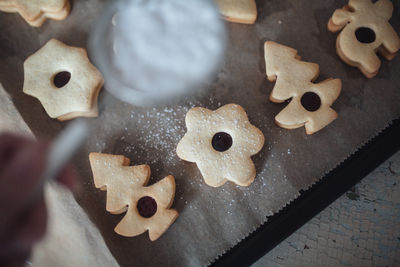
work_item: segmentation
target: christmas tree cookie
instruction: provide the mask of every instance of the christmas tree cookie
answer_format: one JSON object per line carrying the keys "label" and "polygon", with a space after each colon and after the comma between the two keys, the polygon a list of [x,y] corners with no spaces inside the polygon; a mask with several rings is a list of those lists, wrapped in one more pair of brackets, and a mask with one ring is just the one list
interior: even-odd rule
{"label": "christmas tree cookie", "polygon": [[337,118],[337,113],[330,107],[340,94],[341,88],[341,80],[331,78],[319,83],[312,83],[318,76],[319,72],[319,68],[318,64],[301,61],[295,49],[269,41],[265,42],[265,52],[266,72],[267,76],[270,81],[277,81],[271,93],[270,98],[271,102],[280,103],[290,99],[290,103],[275,117],[275,121],[278,126],[289,129],[299,128],[305,125],[306,133],[312,134],[318,131],[330,123]]}
{"label": "christmas tree cookie", "polygon": [[114,214],[127,213],[115,228],[115,232],[123,236],[131,237],[136,236],[148,231],[150,240],[154,241],[160,237],[178,217],[178,212],[170,208],[173,202],[175,193],[175,182],[174,177],[170,175],[158,182],[150,186],[146,186],[150,176],[150,167],[146,165],[130,166],[130,160],[122,155],[114,155],[98,153],[90,153],[89,157],[96,188],[107,191],[106,210]]}

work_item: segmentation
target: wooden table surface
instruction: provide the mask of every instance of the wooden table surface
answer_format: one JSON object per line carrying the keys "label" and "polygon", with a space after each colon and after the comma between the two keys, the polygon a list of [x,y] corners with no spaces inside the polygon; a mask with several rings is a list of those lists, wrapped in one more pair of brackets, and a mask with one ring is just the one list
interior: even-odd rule
{"label": "wooden table surface", "polygon": [[400,151],[399,151],[366,177],[351,190],[337,200],[258,261],[253,266],[362,266],[400,266]]}

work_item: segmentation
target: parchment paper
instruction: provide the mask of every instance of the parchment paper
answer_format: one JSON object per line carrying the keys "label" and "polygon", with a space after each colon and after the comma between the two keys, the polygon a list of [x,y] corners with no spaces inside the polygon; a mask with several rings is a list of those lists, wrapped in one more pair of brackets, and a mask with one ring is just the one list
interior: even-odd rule
{"label": "parchment paper", "polygon": [[[258,1],[258,18],[255,25],[226,24],[229,31],[229,45],[222,68],[213,81],[204,86],[204,90],[197,95],[177,100],[175,104],[161,107],[142,108],[130,106],[110,97],[104,110],[99,118],[91,120],[96,129],[84,147],[76,157],[74,163],[82,179],[82,190],[75,194],[76,199],[99,229],[112,253],[122,266],[162,265],[167,266],[195,266],[207,264],[239,241],[266,220],[266,216],[277,212],[287,203],[299,196],[299,190],[307,188],[378,132],[391,120],[400,116],[400,99],[399,56],[390,62],[383,61],[379,74],[373,79],[367,79],[356,69],[345,65],[337,56],[335,50],[336,35],[327,31],[326,26],[329,18],[335,9],[343,6],[347,1],[326,1],[273,0],[267,1]],[[215,109],[227,103],[241,104],[247,112],[251,122],[262,130],[266,138],[266,143],[262,151],[253,158],[259,175],[250,187],[238,187],[230,183],[218,188],[212,188],[205,185],[195,164],[180,161],[175,152],[176,145],[185,132],[184,117],[189,107],[200,106]],[[105,193],[94,188],[87,155],[91,150],[124,155],[130,158],[134,164],[149,164],[153,170],[150,184],[170,174],[175,175],[177,191],[173,207],[180,211],[180,217],[160,239],[151,243],[146,234],[133,238],[120,237],[112,231],[123,215],[111,215],[105,211]],[[18,15],[0,13],[0,80],[13,99],[21,114],[38,138],[53,138],[65,124],[49,118],[37,100],[22,93],[23,75],[23,61],[52,37],[56,38],[70,45],[85,47],[89,27],[105,1],[92,0],[84,1],[74,0],[72,13],[67,20],[60,22],[48,22],[40,28],[29,27]],[[303,60],[318,63],[320,67],[320,81],[329,77],[342,78],[343,90],[333,107],[339,114],[339,118],[330,125],[314,135],[306,136],[304,128],[285,130],[274,125],[274,117],[285,105],[268,102],[268,97],[274,84],[266,81],[263,44],[268,39],[296,48]],[[399,3],[394,1],[395,8],[391,24],[400,32]],[[103,89],[102,97],[108,96]]]}

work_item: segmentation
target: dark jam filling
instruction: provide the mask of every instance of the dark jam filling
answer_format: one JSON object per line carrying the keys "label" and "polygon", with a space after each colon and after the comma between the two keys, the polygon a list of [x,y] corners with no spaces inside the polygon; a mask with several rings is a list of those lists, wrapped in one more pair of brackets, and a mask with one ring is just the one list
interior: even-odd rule
{"label": "dark jam filling", "polygon": [[306,92],[301,98],[301,103],[304,108],[308,111],[313,112],[319,109],[321,105],[321,100],[319,96],[315,93],[311,92]]}
{"label": "dark jam filling", "polygon": [[64,71],[57,73],[54,77],[54,81],[53,79],[54,84],[57,88],[61,88],[65,86],[70,80],[71,76],[71,73],[66,71]]}
{"label": "dark jam filling", "polygon": [[151,217],[156,213],[157,209],[157,204],[155,200],[151,197],[147,196],[143,196],[145,197],[140,198],[137,204],[137,208],[140,215],[145,218],[149,218]]}
{"label": "dark jam filling", "polygon": [[233,141],[232,142],[232,137],[228,134],[224,132],[219,132],[215,134],[212,139],[212,145],[215,150],[221,152],[228,150],[232,145]]}
{"label": "dark jam filling", "polygon": [[355,32],[356,37],[359,42],[364,43],[371,43],[375,41],[376,37],[375,33],[372,29],[365,27],[359,27]]}

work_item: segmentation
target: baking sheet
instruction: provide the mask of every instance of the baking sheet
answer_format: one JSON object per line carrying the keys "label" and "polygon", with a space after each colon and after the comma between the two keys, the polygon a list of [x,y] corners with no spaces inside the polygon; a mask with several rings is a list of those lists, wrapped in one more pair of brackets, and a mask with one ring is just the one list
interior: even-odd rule
{"label": "baking sheet", "polygon": [[[357,69],[345,65],[335,54],[336,35],[327,31],[326,24],[334,10],[344,5],[346,1],[325,1],[273,0],[267,1],[258,1],[258,19],[255,25],[227,24],[229,32],[229,43],[223,66],[213,81],[203,86],[204,90],[194,96],[177,100],[174,104],[159,107],[139,108],[121,102],[110,96],[103,90],[101,97],[108,97],[107,105],[98,119],[90,119],[96,130],[73,161],[81,178],[82,189],[75,194],[76,199],[100,230],[110,250],[122,266],[162,265],[167,266],[195,266],[207,264],[232,246],[266,220],[266,216],[275,213],[298,195],[300,190],[308,187],[379,131],[391,120],[400,116],[400,61],[399,56],[390,62],[383,61],[379,74],[373,79],[365,79]],[[266,141],[263,151],[253,157],[258,173],[255,181],[250,187],[239,187],[229,183],[217,189],[205,185],[195,164],[180,161],[175,152],[176,145],[185,132],[184,118],[187,110],[194,106],[201,106],[213,109],[228,103],[237,103],[244,107],[252,123],[263,131]],[[173,207],[181,213],[178,219],[157,242],[150,242],[146,234],[133,238],[120,237],[112,231],[123,215],[111,215],[105,211],[105,193],[94,188],[87,155],[92,151],[121,154],[130,158],[134,164],[149,164],[152,170],[151,184],[170,174],[175,175],[177,191]],[[49,118],[37,100],[22,93],[23,75],[23,61],[51,38],[56,38],[69,45],[85,47],[90,26],[106,1],[94,0],[74,0],[71,14],[64,22],[51,21],[38,28],[29,27],[18,15],[0,13],[0,81],[11,96],[20,113],[38,138],[52,138],[66,125]],[[341,78],[343,83],[342,93],[332,107],[339,113],[339,118],[323,130],[308,137],[304,129],[286,130],[275,126],[273,117],[287,104],[275,104],[267,101],[274,84],[266,81],[263,44],[267,39],[296,48],[303,60],[320,64],[320,81],[329,77]],[[399,3],[394,1],[395,8],[391,24],[400,32]]]}

